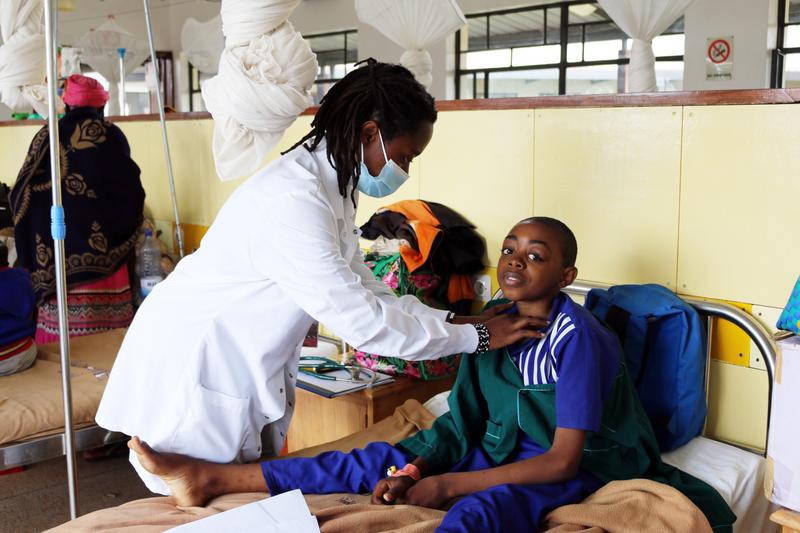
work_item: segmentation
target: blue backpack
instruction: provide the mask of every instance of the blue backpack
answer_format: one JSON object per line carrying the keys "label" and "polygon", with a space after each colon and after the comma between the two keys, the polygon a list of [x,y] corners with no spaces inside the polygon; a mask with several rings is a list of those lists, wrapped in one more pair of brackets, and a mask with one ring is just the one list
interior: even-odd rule
{"label": "blue backpack", "polygon": [[608,325],[618,334],[622,345],[629,375],[637,390],[645,411],[649,417],[662,452],[670,451],[683,445],[702,432],[707,411],[704,386],[706,353],[705,331],[699,316],[693,308],[663,286],[649,284],[613,286],[608,290],[592,289],[586,297],[585,306],[594,316]]}

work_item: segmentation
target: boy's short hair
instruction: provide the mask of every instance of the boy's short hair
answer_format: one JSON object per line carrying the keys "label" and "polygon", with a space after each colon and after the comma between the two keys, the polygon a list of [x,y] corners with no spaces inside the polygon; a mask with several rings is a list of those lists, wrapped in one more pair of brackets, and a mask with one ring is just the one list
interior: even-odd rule
{"label": "boy's short hair", "polygon": [[8,261],[9,250],[4,242],[0,241],[0,268],[9,266]]}
{"label": "boy's short hair", "polygon": [[577,241],[574,234],[568,226],[561,221],[555,218],[540,216],[525,218],[516,224],[540,224],[552,229],[558,234],[560,247],[562,254],[564,267],[571,267],[575,266],[577,255]]}

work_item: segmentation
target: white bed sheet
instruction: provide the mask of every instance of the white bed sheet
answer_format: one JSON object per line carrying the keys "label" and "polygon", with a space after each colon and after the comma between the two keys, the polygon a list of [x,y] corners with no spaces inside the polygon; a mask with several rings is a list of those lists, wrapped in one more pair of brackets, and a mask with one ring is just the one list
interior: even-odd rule
{"label": "white bed sheet", "polygon": [[[764,457],[726,444],[702,437],[697,437],[679,449],[662,455],[663,461],[706,482],[717,490],[738,517],[733,529],[735,533],[771,533],[776,531],[775,526],[769,522],[769,515],[774,509],[764,495],[763,482],[766,466]],[[447,398],[450,391],[445,391],[429,399],[424,406],[437,417],[448,411]]]}

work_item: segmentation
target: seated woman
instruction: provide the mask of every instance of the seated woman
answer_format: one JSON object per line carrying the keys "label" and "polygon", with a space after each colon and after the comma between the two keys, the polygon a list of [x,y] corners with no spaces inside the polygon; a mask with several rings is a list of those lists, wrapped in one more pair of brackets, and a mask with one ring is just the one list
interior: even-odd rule
{"label": "seated woman", "polygon": [[[96,80],[76,74],[68,78],[63,97],[67,112],[59,121],[60,160],[67,229],[65,244],[68,319],[70,338],[128,326],[134,313],[129,270],[142,217],[145,194],[140,181],[140,169],[132,159],[127,139],[120,129],[104,119],[103,108],[109,95]],[[19,265],[30,273],[38,309],[38,322],[35,340],[40,344],[58,341],[58,312],[56,300],[55,255],[50,231],[51,179],[49,163],[49,134],[46,125],[35,136],[11,194],[11,202]]]}
{"label": "seated woman", "polygon": [[549,323],[541,337],[502,350],[488,351],[484,342],[476,354],[464,356],[449,400],[450,412],[437,419],[431,429],[421,431],[394,446],[377,442],[349,453],[329,452],[313,458],[291,458],[246,465],[219,465],[172,454],[159,454],[135,437],[128,444],[139,455],[143,466],[169,483],[180,505],[196,505],[223,493],[267,490],[274,495],[297,488],[306,493],[372,492],[372,503],[404,503],[439,508],[460,497],[445,516],[439,531],[535,531],[548,511],[557,507],[581,501],[610,480],[644,477],[669,484],[681,491],[704,512],[713,530],[729,531],[736,518],[714,488],[661,462],[653,431],[627,374],[619,343],[614,334],[560,290],[575,280],[576,239],[567,226],[554,218],[534,217],[516,224],[505,239],[497,269],[499,283],[510,303],[505,306],[527,316],[548,317]]}
{"label": "seated woman", "polygon": [[8,257],[8,249],[4,243],[0,242],[0,306],[0,376],[10,375],[27,369],[34,363],[37,353],[36,345],[33,340],[35,329],[35,304],[34,295],[29,275],[25,271],[15,268],[9,268]]}

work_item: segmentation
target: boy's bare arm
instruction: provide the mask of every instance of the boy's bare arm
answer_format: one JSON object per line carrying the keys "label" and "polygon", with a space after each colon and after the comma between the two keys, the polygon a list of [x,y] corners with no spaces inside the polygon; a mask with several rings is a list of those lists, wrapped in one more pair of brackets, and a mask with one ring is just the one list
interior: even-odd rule
{"label": "boy's bare arm", "polygon": [[410,483],[397,492],[396,502],[437,508],[453,498],[481,491],[493,486],[504,484],[539,484],[561,482],[574,478],[578,471],[582,455],[586,431],[562,428],[557,428],[551,449],[539,456],[489,469],[471,472],[450,473],[436,476],[425,477],[416,483]]}

